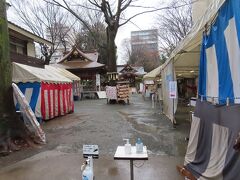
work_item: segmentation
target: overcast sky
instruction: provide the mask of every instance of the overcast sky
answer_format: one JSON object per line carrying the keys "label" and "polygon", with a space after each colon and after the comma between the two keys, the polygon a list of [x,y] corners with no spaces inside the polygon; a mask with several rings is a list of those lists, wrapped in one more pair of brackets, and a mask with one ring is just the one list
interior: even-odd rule
{"label": "overcast sky", "polygon": [[[130,35],[131,31],[141,30],[150,29],[154,27],[155,15],[157,13],[148,13],[135,17],[137,18],[132,19],[132,23],[130,22],[127,24],[121,27],[120,28],[118,32],[117,37],[115,41],[118,48],[118,64],[122,64],[126,62],[123,61],[123,57],[124,51],[122,45],[122,41],[127,38],[130,38]],[[139,0],[134,4],[149,7],[155,7],[157,8],[162,7],[166,5],[166,3],[170,2],[172,0]],[[130,8],[129,7],[125,13],[126,18],[130,17],[135,14],[140,12],[142,10],[138,8],[134,8]],[[13,22],[18,23],[13,19],[16,19],[16,14],[14,14],[12,9],[11,7],[8,11],[8,19]]]}

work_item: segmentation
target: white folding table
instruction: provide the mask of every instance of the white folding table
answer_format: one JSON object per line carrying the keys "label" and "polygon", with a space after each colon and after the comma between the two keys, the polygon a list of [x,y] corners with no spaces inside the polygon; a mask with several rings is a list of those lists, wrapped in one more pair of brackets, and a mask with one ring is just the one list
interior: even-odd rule
{"label": "white folding table", "polygon": [[130,172],[131,180],[134,180],[134,176],[133,163],[134,160],[148,160],[148,158],[147,149],[145,145],[143,148],[143,152],[141,153],[136,153],[136,146],[132,146],[131,149],[131,154],[126,154],[125,151],[125,147],[123,146],[118,146],[114,156],[114,160],[130,160]]}

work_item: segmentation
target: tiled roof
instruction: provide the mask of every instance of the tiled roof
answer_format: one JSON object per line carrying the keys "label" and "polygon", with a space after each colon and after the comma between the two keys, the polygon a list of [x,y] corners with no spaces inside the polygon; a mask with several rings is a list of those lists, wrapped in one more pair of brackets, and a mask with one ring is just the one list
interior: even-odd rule
{"label": "tiled roof", "polygon": [[52,44],[52,42],[50,42],[50,41],[39,36],[29,31],[14,23],[10,21],[8,21],[8,28],[12,29],[11,26],[11,24],[13,28],[14,27],[21,29],[23,31],[24,31],[33,37],[35,37],[42,40],[43,41],[49,43],[47,44]]}
{"label": "tiled roof", "polygon": [[66,69],[87,69],[102,68],[106,65],[102,64],[101,64],[97,62],[87,61],[73,60],[75,61],[69,61],[56,64],[53,64],[53,66],[60,67]]}
{"label": "tiled roof", "polygon": [[[131,65],[131,67],[137,71],[136,74],[139,75],[143,75],[147,73],[145,72],[143,66],[139,66]],[[124,65],[117,65],[117,72],[120,73],[121,73],[121,72],[124,68],[125,66],[126,68],[126,64]]]}
{"label": "tiled roof", "polygon": [[73,47],[71,51],[66,54],[58,63],[61,63],[67,60],[69,59],[67,58],[71,58],[69,57],[73,55],[72,54],[76,51],[79,55],[83,57],[88,61],[93,61],[97,62],[98,57],[98,53],[85,53],[80,50],[76,47]]}
{"label": "tiled roof", "polygon": [[71,51],[68,53],[56,64],[54,66],[60,67],[66,69],[89,69],[104,68],[105,65],[97,62],[98,54],[98,53],[92,54],[94,53],[88,54],[90,53],[84,53],[76,47],[73,47]]}
{"label": "tiled roof", "polygon": [[138,71],[134,69],[131,65],[127,64],[126,64],[124,68],[123,66],[123,69],[119,72],[122,73],[129,73],[127,72],[135,73]]}
{"label": "tiled roof", "polygon": [[10,54],[10,58],[11,62],[16,62],[18,63],[27,65],[35,67],[44,68],[44,61],[40,59],[37,58],[24,55],[11,52]]}

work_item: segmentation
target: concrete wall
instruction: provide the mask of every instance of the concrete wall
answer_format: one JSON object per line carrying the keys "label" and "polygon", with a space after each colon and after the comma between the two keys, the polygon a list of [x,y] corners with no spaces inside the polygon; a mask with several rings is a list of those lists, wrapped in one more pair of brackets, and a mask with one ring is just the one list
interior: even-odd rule
{"label": "concrete wall", "polygon": [[35,46],[34,42],[28,42],[27,45],[27,54],[28,56],[35,57],[36,52],[35,51]]}
{"label": "concrete wall", "polygon": [[197,0],[191,0],[195,3],[192,4],[192,9],[193,23],[195,23],[205,12],[207,8],[212,1],[213,0],[201,0],[195,1]]}

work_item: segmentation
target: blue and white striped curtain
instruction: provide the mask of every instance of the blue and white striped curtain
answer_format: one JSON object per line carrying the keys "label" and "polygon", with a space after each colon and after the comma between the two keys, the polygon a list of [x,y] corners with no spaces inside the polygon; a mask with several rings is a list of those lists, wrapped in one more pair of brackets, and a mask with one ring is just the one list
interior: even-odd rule
{"label": "blue and white striped curtain", "polygon": [[[29,83],[30,82],[24,83],[21,82],[17,84],[18,87],[24,95],[27,101],[28,101],[31,108],[34,113],[35,113],[36,117],[40,122],[42,118],[41,109],[41,86],[39,82]],[[19,110],[19,105],[17,102],[16,106],[16,110]]]}
{"label": "blue and white striped curtain", "polygon": [[201,97],[209,101],[214,100],[215,103],[220,104],[225,104],[228,98],[230,103],[240,103],[240,0],[227,0],[220,9],[217,16],[215,22],[211,25],[209,33],[203,35],[203,39],[202,44],[200,62],[199,87],[199,98]]}

